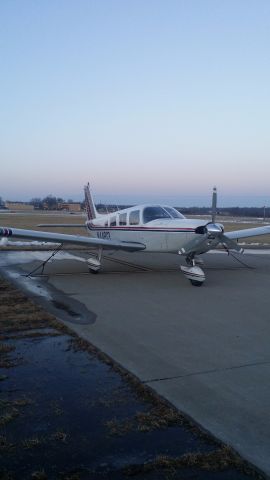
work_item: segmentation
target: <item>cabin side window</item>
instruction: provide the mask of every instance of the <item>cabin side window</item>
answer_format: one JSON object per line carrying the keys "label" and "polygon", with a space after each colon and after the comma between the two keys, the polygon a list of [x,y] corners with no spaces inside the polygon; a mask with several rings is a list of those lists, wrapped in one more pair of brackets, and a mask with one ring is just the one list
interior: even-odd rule
{"label": "cabin side window", "polygon": [[138,225],[140,221],[140,211],[138,210],[134,210],[136,211],[131,211],[129,215],[129,224],[132,225]]}
{"label": "cabin side window", "polygon": [[110,226],[113,227],[111,226],[116,226],[116,217],[114,216],[115,217],[111,217],[110,220]]}
{"label": "cabin side window", "polygon": [[127,213],[121,213],[123,214],[119,214],[119,223],[120,227],[122,225],[126,225],[127,223]]}

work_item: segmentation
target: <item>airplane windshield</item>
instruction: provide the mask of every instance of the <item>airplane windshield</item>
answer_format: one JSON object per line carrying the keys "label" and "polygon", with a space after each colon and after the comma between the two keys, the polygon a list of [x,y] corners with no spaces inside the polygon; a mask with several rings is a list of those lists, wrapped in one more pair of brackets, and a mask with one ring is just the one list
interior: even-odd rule
{"label": "airplane windshield", "polygon": [[158,219],[174,219],[179,218],[183,219],[185,218],[182,214],[172,207],[150,206],[152,207],[145,207],[143,213],[143,222],[145,223]]}
{"label": "airplane windshield", "polygon": [[171,216],[173,218],[180,218],[184,219],[185,218],[179,211],[172,207],[163,207]]}
{"label": "airplane windshield", "polygon": [[161,207],[159,206],[154,206],[152,207],[146,207],[144,210],[143,215],[143,219],[144,223],[145,223],[158,219],[171,219],[171,217],[169,213]]}

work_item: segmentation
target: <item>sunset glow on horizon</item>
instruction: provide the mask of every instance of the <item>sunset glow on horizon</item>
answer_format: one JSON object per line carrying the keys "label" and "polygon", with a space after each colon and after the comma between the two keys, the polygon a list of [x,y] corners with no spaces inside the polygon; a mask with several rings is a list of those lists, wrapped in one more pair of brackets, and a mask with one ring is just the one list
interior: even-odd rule
{"label": "sunset glow on horizon", "polygon": [[252,204],[253,197],[270,204],[270,137],[269,133],[270,99],[269,95],[270,73],[269,51],[270,43],[270,3],[265,0],[256,1],[246,0],[219,2],[212,0],[199,1],[157,0],[127,2],[123,0],[38,2],[13,0],[0,5],[1,90],[0,145],[1,167],[0,196],[6,199],[25,200],[50,193],[68,198],[79,198],[84,184],[90,181],[97,200],[102,197],[134,199],[192,197],[208,198],[214,184],[224,199],[243,197]]}

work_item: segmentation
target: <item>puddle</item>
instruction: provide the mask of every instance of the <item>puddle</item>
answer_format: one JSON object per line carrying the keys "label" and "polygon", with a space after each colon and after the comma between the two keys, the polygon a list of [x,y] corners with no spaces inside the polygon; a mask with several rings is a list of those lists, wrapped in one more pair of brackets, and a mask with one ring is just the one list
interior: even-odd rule
{"label": "puddle", "polygon": [[55,300],[53,300],[52,303],[56,308],[62,310],[66,312],[73,317],[80,317],[80,315],[72,310],[69,306],[59,301]]}
{"label": "puddle", "polygon": [[29,296],[36,299],[47,311],[67,322],[83,325],[93,324],[97,320],[97,315],[93,312],[85,307],[86,306],[74,298],[68,297],[47,282],[47,279],[42,279],[29,276],[25,271],[16,266],[2,267],[0,265],[0,273],[5,277],[10,280]]}

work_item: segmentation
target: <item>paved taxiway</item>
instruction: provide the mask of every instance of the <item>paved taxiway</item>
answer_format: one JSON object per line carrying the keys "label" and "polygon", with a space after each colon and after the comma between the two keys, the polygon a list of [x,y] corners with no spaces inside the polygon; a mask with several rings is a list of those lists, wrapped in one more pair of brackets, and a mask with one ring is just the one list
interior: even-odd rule
{"label": "paved taxiway", "polygon": [[[192,287],[179,270],[179,257],[172,255],[126,254],[118,253],[111,256],[106,253],[102,273],[93,275],[87,273],[87,266],[80,260],[88,255],[81,252],[73,252],[77,259],[66,254],[45,267],[45,275],[30,280],[36,287],[49,288],[51,295],[61,296],[61,304],[66,304],[76,312],[86,308],[89,312],[89,321],[83,321],[75,315],[68,322],[71,327],[133,373],[214,435],[232,446],[245,458],[270,475],[270,346],[270,255],[246,255],[239,257],[247,266],[241,264],[224,254],[209,254],[204,256],[205,261],[206,283],[200,288]],[[30,271],[41,260],[30,253],[0,252],[0,262]],[[31,260],[31,264],[26,263],[26,255]]]}

